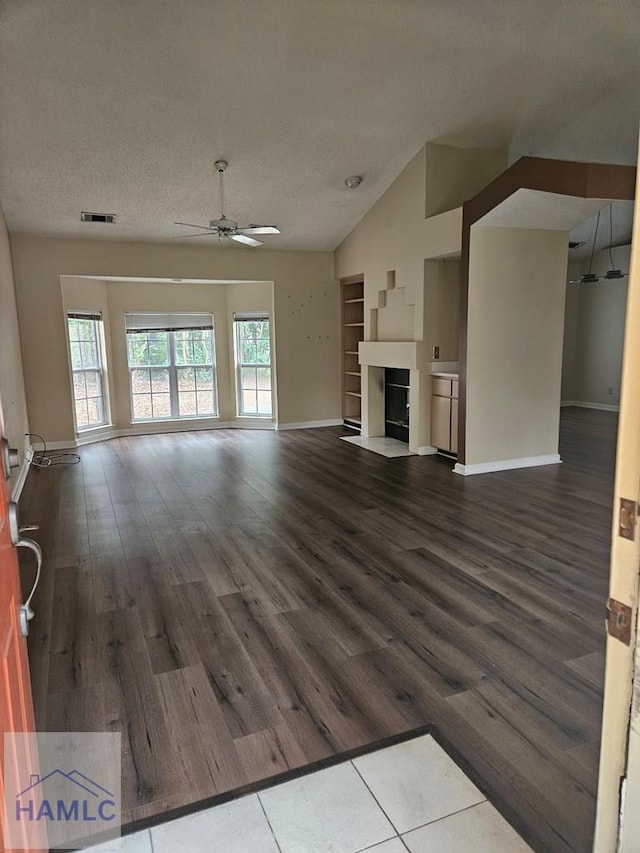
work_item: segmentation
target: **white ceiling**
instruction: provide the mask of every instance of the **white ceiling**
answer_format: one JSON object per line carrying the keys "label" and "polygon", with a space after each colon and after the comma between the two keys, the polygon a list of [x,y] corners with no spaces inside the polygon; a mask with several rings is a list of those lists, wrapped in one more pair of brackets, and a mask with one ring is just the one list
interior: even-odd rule
{"label": "white ceiling", "polygon": [[[511,160],[523,154],[634,163],[640,110],[640,17],[636,0],[261,0],[2,0],[0,6],[0,195],[11,232],[32,232],[162,241],[187,231],[173,226],[174,219],[205,224],[220,213],[213,163],[219,156],[228,159],[226,214],[240,221],[280,225],[282,236],[264,238],[268,247],[333,250],[426,141],[509,149]],[[79,223],[81,209],[118,213],[116,226]],[[353,173],[365,176],[359,190],[347,191],[342,180]]]}

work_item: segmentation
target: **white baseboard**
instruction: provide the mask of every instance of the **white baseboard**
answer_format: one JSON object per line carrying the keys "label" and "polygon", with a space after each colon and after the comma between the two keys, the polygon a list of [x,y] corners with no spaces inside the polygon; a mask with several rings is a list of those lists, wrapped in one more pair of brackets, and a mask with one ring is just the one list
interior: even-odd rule
{"label": "white baseboard", "polygon": [[465,476],[508,470],[558,464],[562,462],[559,454],[552,454],[534,457],[526,457],[473,464],[469,465],[458,463],[454,466],[454,473]]}
{"label": "white baseboard", "polygon": [[595,403],[582,401],[562,401],[560,404],[561,407],[580,407],[582,408],[598,410],[614,412],[619,412],[620,408],[619,405]]}
{"label": "white baseboard", "polygon": [[[49,442],[46,443],[46,451],[53,450],[71,450],[78,446],[75,439],[61,441]],[[32,446],[35,452],[40,452],[45,449],[45,445],[40,442],[34,442]]]}
{"label": "white baseboard", "polygon": [[422,446],[417,448],[417,454],[422,456],[423,455],[432,455],[437,454],[438,450],[436,447],[430,446]]}
{"label": "white baseboard", "polygon": [[[77,438],[65,441],[47,442],[47,450],[55,450],[72,449],[89,444],[114,438],[157,434],[224,429],[279,430],[306,429],[342,425],[341,419],[279,424],[269,420],[243,418],[236,420],[224,422],[218,421],[161,422],[136,424],[123,428],[111,428],[101,429],[79,434]],[[44,446],[40,443],[34,443],[34,450],[40,451]]]}
{"label": "white baseboard", "polygon": [[330,420],[325,420],[291,423],[280,423],[275,426],[278,431],[287,430],[318,428],[334,426],[341,426],[343,423],[342,419],[328,419]]}

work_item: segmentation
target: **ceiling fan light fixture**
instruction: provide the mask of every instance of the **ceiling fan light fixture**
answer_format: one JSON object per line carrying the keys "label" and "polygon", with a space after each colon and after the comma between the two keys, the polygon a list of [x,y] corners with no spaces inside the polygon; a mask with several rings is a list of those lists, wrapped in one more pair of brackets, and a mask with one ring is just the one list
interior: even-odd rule
{"label": "ceiling fan light fixture", "polygon": [[356,175],[346,178],[344,182],[348,189],[355,189],[359,187],[363,180],[362,176]]}
{"label": "ceiling fan light fixture", "polygon": [[214,165],[219,177],[220,206],[221,212],[219,219],[211,219],[208,225],[202,225],[175,221],[175,225],[198,229],[202,233],[191,235],[193,234],[180,235],[172,239],[192,239],[196,237],[217,237],[218,241],[229,239],[255,248],[265,244],[250,235],[259,234],[276,235],[281,233],[279,227],[272,225],[265,225],[251,224],[247,226],[239,226],[237,221],[227,218],[224,212],[224,174],[228,167],[228,162],[224,160],[217,160]]}

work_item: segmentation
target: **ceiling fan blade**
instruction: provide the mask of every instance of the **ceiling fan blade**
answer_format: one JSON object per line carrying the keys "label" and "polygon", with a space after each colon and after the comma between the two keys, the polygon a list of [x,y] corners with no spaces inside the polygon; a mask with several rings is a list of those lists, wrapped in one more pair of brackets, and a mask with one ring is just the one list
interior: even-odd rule
{"label": "ceiling fan blade", "polygon": [[170,238],[174,240],[179,239],[193,239],[198,238],[204,236],[217,236],[218,232],[212,230],[208,230],[201,233],[196,234],[192,234],[180,235],[172,238]]}
{"label": "ceiling fan blade", "polygon": [[240,233],[235,234],[231,235],[231,239],[249,246],[255,247],[263,245],[263,243],[250,237]]}
{"label": "ceiling fan blade", "polygon": [[189,223],[181,222],[174,222],[174,225],[190,227],[203,229],[210,230],[210,226],[208,225],[198,225]]}
{"label": "ceiling fan blade", "polygon": [[244,234],[279,234],[281,233],[279,228],[275,226],[270,226],[248,225],[248,226],[239,228],[238,231]]}

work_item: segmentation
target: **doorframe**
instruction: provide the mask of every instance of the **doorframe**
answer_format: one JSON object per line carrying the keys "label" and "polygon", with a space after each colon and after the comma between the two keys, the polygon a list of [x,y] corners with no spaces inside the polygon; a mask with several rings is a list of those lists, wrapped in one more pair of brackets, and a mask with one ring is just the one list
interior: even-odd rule
{"label": "doorframe", "polygon": [[[640,850],[640,814],[634,815],[634,795],[640,793],[640,650],[636,631],[640,588],[640,526],[638,516],[640,492],[640,344],[640,181],[636,186],[634,220],[628,288],[615,480],[609,587],[610,601],[620,602],[629,608],[627,636],[621,640],[611,635],[613,619],[608,619],[603,714],[594,846],[594,853]],[[623,512],[620,502],[623,497],[630,501],[631,514]],[[633,536],[629,535],[629,522],[633,524]]]}

